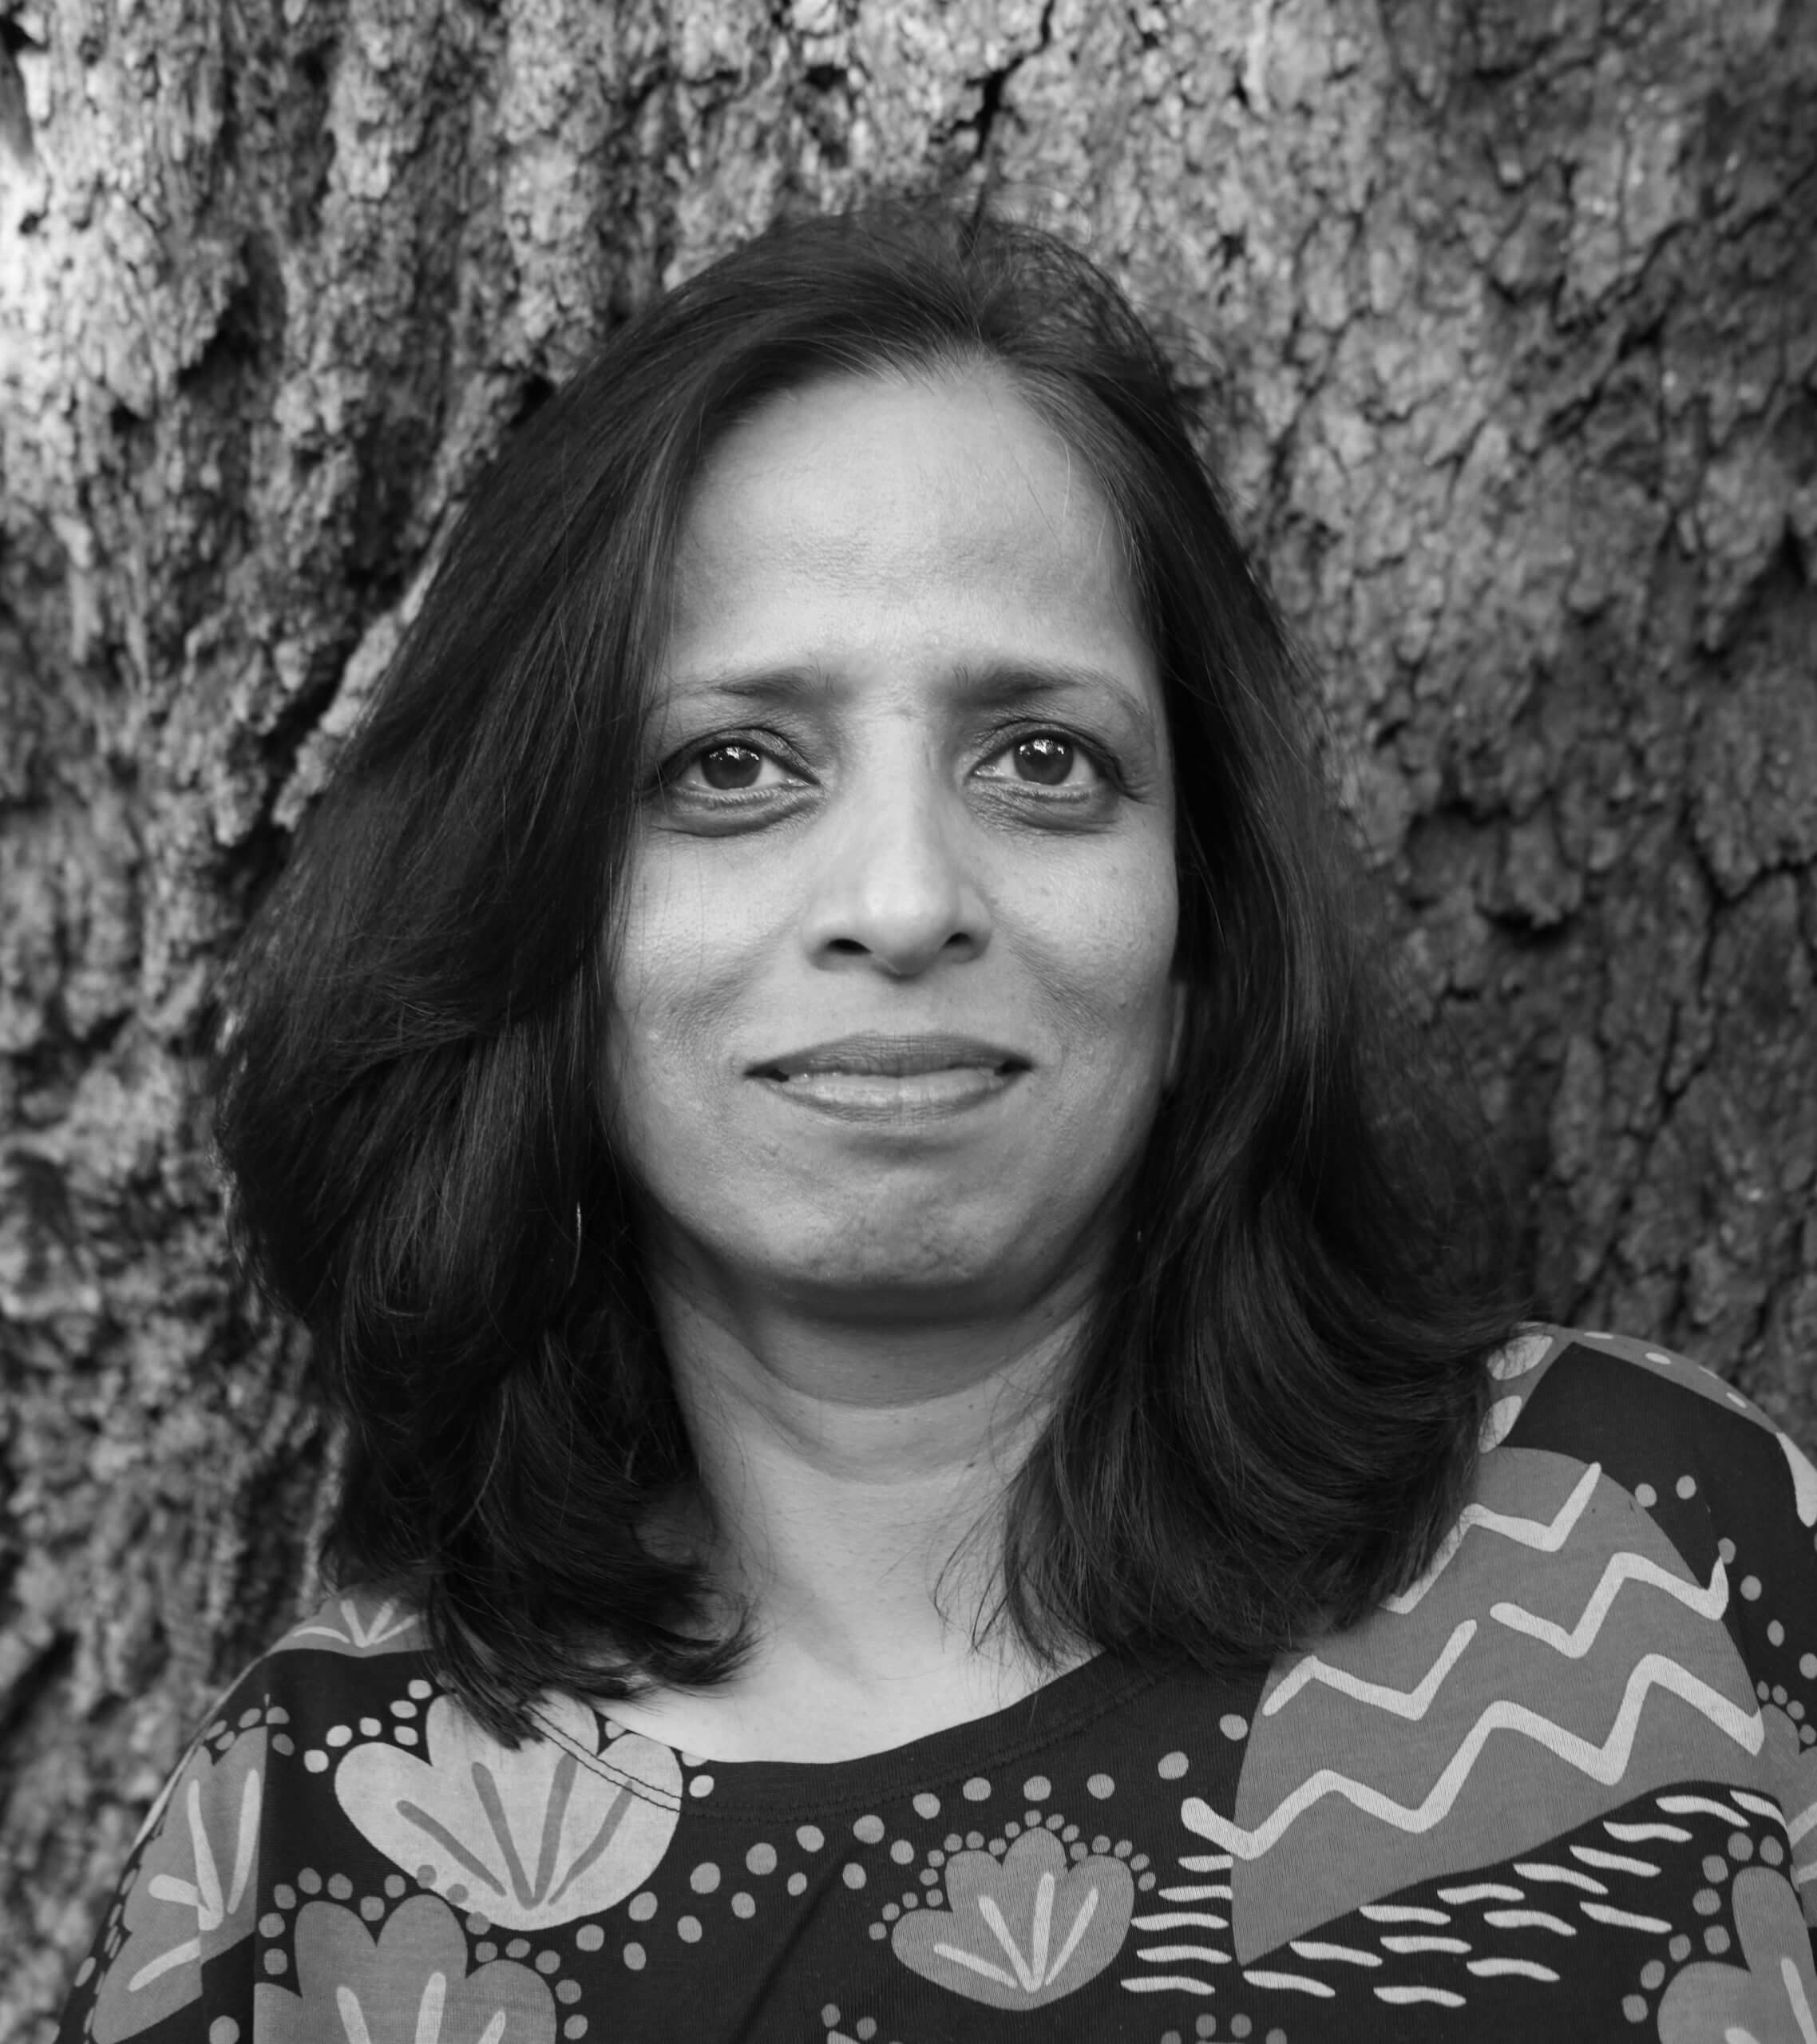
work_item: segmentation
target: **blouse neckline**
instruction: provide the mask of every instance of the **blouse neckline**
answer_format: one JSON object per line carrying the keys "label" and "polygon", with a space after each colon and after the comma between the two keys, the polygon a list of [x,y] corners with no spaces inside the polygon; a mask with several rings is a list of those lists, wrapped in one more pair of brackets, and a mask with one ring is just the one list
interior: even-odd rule
{"label": "blouse neckline", "polygon": [[[1166,1667],[1102,1652],[1000,1709],[871,1754],[833,1761],[699,1759],[674,1747],[687,1777],[682,1808],[693,1816],[726,1818],[814,1814],[837,1816],[906,1790],[956,1797],[956,1812],[964,1812],[969,1785],[989,1783],[990,1771],[1009,1768],[1127,1702],[1161,1679]],[[970,1800],[982,1801],[992,1788],[980,1785]],[[608,1703],[593,1706],[614,1725]]]}

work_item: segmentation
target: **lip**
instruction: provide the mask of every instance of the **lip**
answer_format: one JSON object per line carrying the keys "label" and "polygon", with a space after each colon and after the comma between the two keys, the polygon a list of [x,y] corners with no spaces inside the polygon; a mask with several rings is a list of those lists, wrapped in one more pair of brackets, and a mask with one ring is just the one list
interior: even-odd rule
{"label": "lip", "polygon": [[807,1047],[751,1064],[745,1075],[766,1084],[784,1099],[840,1119],[901,1126],[946,1119],[978,1108],[1000,1097],[1031,1068],[1031,1060],[1008,1048],[980,1039],[946,1034],[901,1036],[865,1032]]}
{"label": "lip", "polygon": [[804,1076],[836,1074],[903,1079],[955,1069],[983,1069],[1008,1074],[1029,1068],[1030,1060],[1003,1046],[978,1039],[948,1034],[887,1035],[869,1032],[845,1036],[764,1060],[748,1068],[748,1076],[788,1082]]}

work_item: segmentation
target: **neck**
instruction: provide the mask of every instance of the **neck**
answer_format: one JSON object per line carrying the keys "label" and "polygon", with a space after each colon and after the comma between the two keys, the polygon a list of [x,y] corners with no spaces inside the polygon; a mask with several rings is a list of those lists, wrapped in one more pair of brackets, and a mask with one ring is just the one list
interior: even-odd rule
{"label": "neck", "polygon": [[1086,1307],[1086,1289],[988,1321],[857,1325],[736,1300],[722,1286],[654,1277],[664,1347],[691,1433],[700,1477],[699,1496],[664,1529],[703,1553],[716,1586],[739,1602],[752,1619],[752,1654],[725,1689],[651,1695],[613,1713],[629,1725],[718,1758],[835,1758],[882,1749],[1005,1706],[1051,1673],[1003,1630],[974,1638],[1000,1590],[1001,1513],[1008,1487],[1046,1423]]}
{"label": "neck", "polygon": [[1055,1304],[1003,1324],[870,1327],[813,1320],[767,1306],[741,1309],[711,1290],[663,1288],[658,1292],[663,1339],[696,1452],[708,1552],[720,1584],[746,1601],[764,1635],[783,1635],[857,1675],[877,1660],[899,1666],[908,1647],[932,1657],[955,1631],[965,1639],[997,1586],[1000,1511],[1008,1487],[1046,1422],[1082,1303]]}

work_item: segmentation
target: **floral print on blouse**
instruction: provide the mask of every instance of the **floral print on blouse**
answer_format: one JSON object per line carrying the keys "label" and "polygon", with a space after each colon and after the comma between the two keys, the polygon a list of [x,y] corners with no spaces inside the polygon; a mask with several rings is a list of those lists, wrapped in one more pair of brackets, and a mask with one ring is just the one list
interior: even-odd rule
{"label": "floral print on blouse", "polygon": [[1426,1576],[1356,1627],[1242,1683],[1096,1659],[994,1716],[861,1760],[827,1765],[713,1762],[627,1731],[580,1697],[545,1699],[537,1737],[511,1750],[477,1728],[436,1680],[410,1612],[374,1596],[338,1597],[283,1639],[239,1681],[154,1808],[78,1979],[61,2044],[608,2044],[775,2038],[781,2044],[1370,2043],[1408,2038],[1817,2044],[1817,1985],[1806,1917],[1817,1914],[1817,1468],[1756,1408],[1706,1370],[1644,1343],[1544,1329],[1499,1355],[1476,1491]]}

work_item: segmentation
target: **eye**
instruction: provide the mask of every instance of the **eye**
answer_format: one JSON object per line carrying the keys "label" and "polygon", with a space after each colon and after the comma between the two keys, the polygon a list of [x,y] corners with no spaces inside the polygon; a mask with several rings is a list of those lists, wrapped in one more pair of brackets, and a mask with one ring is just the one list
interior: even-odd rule
{"label": "eye", "polygon": [[1019,782],[1026,785],[1082,792],[1102,784],[1105,776],[1096,759],[1080,741],[1059,731],[1043,731],[1019,737],[984,763],[978,770],[987,778]]}
{"label": "eye", "polygon": [[799,785],[797,779],[779,761],[751,743],[740,741],[722,741],[703,748],[683,762],[668,781],[671,790],[691,794],[750,791]]}

